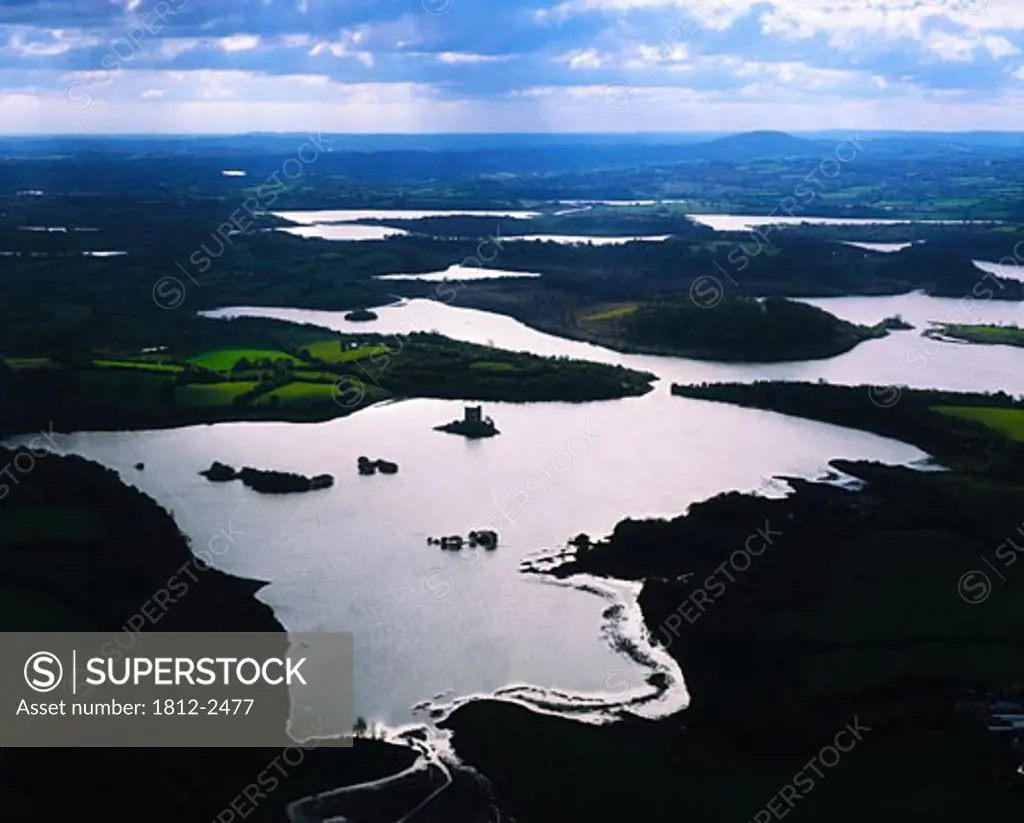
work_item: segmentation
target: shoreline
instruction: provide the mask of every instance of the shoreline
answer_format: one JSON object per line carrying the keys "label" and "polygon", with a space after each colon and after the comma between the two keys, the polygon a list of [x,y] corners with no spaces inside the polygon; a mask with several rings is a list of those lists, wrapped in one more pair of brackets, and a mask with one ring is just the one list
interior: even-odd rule
{"label": "shoreline", "polygon": [[[20,591],[25,601],[0,611],[6,631],[100,631],[118,637],[148,599],[197,558],[171,514],[150,497],[122,480],[119,473],[80,456],[51,454],[35,462],[32,472],[21,483],[32,491],[15,488],[0,505],[0,511],[28,521],[10,550],[0,554],[0,583]],[[282,756],[282,749],[249,748],[213,749],[169,748],[7,749],[0,765],[6,812],[15,820],[37,816],[39,795],[48,796],[48,814],[72,819],[84,808],[103,808],[111,819],[154,819],[152,807],[175,808],[178,820],[213,819],[240,799],[242,791]],[[287,652],[287,634],[270,607],[257,596],[266,583],[232,575],[208,566],[199,570],[183,595],[170,602],[165,611],[143,623],[142,631],[181,631],[272,632],[280,634],[281,653]],[[346,773],[356,783],[404,768],[414,759],[409,751],[381,741],[357,739],[353,748],[322,748],[306,751],[277,792],[268,795],[245,815],[252,821],[279,821],[287,801],[335,785]],[[47,530],[51,507],[88,511],[92,520],[81,524],[72,537],[53,537]],[[54,774],[61,774],[66,789],[57,797],[47,792]],[[0,446],[3,463],[25,452]],[[288,717],[287,695],[281,695],[282,724]],[[182,796],[182,782],[191,788]]]}

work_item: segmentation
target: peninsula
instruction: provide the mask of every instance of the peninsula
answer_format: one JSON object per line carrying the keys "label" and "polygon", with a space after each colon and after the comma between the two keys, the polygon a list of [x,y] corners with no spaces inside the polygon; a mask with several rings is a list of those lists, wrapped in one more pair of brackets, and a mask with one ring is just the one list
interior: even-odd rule
{"label": "peninsula", "polygon": [[[653,374],[604,364],[514,352],[452,340],[436,334],[414,333],[400,338],[377,335],[341,335],[323,327],[257,318],[225,320],[190,317],[146,345],[129,346],[112,343],[92,351],[65,352],[62,341],[35,352],[36,356],[0,356],[0,393],[9,400],[0,406],[0,434],[13,434],[52,425],[59,430],[107,430],[175,427],[203,423],[251,420],[317,422],[344,416],[391,397],[426,397],[517,402],[552,401],[582,402],[642,395],[652,390]],[[165,343],[158,352],[150,351],[157,342]]]}
{"label": "peninsula", "polygon": [[925,331],[924,335],[929,337],[985,345],[1002,345],[1024,347],[1024,330],[1014,325],[975,325],[948,323],[937,323],[934,327]]}
{"label": "peninsula", "polygon": [[893,317],[871,327],[846,322],[815,306],[787,299],[728,296],[709,284],[706,292],[698,290],[689,295],[652,302],[615,306],[578,317],[577,328],[583,337],[619,350],[724,362],[779,362],[830,358],[850,350],[863,341],[885,336],[891,328],[901,328],[903,322]]}

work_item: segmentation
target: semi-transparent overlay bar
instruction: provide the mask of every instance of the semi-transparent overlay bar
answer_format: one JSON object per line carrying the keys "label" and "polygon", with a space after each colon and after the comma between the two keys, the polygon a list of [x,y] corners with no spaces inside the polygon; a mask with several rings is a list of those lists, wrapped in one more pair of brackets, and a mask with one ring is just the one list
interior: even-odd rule
{"label": "semi-transparent overlay bar", "polygon": [[352,746],[354,703],[353,636],[349,633],[138,633],[0,632],[0,747],[205,747]]}

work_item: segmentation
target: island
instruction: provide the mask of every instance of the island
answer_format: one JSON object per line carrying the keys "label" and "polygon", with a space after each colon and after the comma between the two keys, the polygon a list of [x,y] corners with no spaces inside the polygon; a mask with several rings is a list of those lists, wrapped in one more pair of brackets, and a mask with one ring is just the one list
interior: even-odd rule
{"label": "island", "polygon": [[428,545],[436,545],[445,550],[458,551],[466,544],[471,548],[481,547],[487,550],[495,550],[498,545],[498,535],[496,531],[490,530],[472,530],[465,539],[460,535],[449,535],[438,538],[428,537],[427,541]]}
{"label": "island", "polygon": [[779,362],[830,358],[850,350],[863,341],[885,336],[891,328],[905,328],[901,320],[890,318],[872,327],[850,323],[812,305],[782,298],[758,298],[735,295],[725,297],[720,290],[706,294],[698,290],[692,294],[646,303],[620,305],[586,314],[578,319],[577,328],[587,339],[619,350],[724,362]]}
{"label": "island", "polygon": [[482,406],[465,407],[464,419],[453,421],[449,423],[435,427],[436,431],[458,434],[471,439],[487,438],[500,434],[491,418],[482,416]]}
{"label": "island", "polygon": [[262,470],[246,467],[237,471],[232,467],[215,460],[211,467],[199,473],[213,482],[225,482],[238,479],[246,486],[260,493],[271,494],[297,493],[329,488],[334,484],[334,477],[328,473],[309,477],[299,474],[280,471]]}
{"label": "island", "polygon": [[382,474],[396,474],[398,471],[398,464],[393,462],[381,459],[371,460],[364,456],[360,456],[357,461],[357,469],[360,475],[373,475],[379,471]]}
{"label": "island", "polygon": [[208,469],[202,470],[198,473],[212,482],[226,482],[234,480],[238,478],[238,472],[233,467],[215,460]]}
{"label": "island", "polygon": [[469,532],[468,541],[470,548],[479,546],[489,550],[493,550],[497,548],[498,542],[498,535],[496,531],[492,530],[475,530]]}
{"label": "island", "polygon": [[898,314],[891,317],[884,318],[876,327],[889,331],[895,331],[912,330],[916,327]]}
{"label": "island", "polygon": [[359,308],[347,312],[344,316],[344,320],[355,322],[365,322],[377,320],[379,316],[374,312],[365,308]]}

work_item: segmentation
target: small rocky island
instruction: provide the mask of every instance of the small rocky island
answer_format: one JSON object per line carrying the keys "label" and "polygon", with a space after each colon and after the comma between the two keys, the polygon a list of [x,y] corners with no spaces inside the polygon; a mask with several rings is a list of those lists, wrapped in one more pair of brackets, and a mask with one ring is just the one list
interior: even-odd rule
{"label": "small rocky island", "polygon": [[365,308],[359,308],[348,312],[344,316],[345,320],[357,322],[365,322],[377,320],[379,316],[374,312]]}
{"label": "small rocky island", "polygon": [[214,461],[209,468],[199,473],[212,482],[224,482],[240,479],[244,485],[260,493],[273,494],[306,492],[331,487],[335,481],[331,474],[322,474],[310,478],[300,474],[269,470],[260,470],[249,467],[245,467],[237,471],[229,465]]}
{"label": "small rocky island", "polygon": [[428,537],[427,541],[428,545],[438,545],[444,550],[459,551],[465,544],[472,548],[481,547],[487,550],[493,550],[497,548],[498,542],[498,533],[492,530],[476,530],[470,531],[466,540],[460,535],[451,535],[438,538]]}
{"label": "small rocky island", "polygon": [[877,327],[884,331],[913,330],[915,327],[898,314],[891,317],[884,318]]}
{"label": "small rocky island", "polygon": [[481,406],[465,407],[464,419],[453,421],[447,424],[435,427],[435,430],[449,433],[458,434],[473,439],[490,437],[500,433],[491,418],[483,416]]}
{"label": "small rocky island", "polygon": [[379,472],[382,474],[397,474],[399,464],[382,459],[372,460],[364,456],[360,456],[357,461],[357,468],[360,475],[373,475]]}

